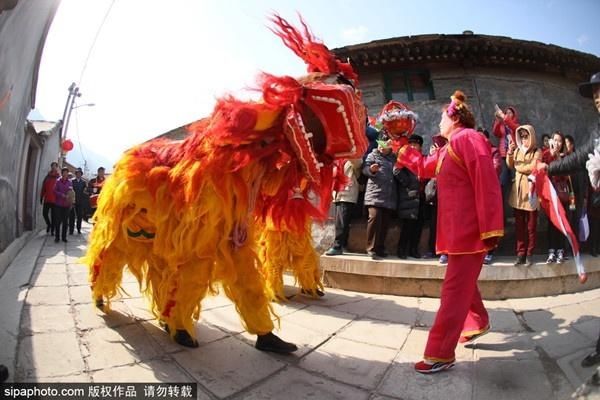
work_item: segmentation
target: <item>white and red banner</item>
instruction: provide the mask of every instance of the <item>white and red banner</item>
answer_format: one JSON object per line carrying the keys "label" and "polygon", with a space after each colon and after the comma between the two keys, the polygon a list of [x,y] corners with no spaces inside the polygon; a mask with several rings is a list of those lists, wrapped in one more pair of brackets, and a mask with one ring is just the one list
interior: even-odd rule
{"label": "white and red banner", "polygon": [[564,208],[558,197],[557,193],[548,176],[545,170],[534,169],[528,179],[533,183],[535,193],[530,193],[530,201],[535,201],[536,196],[542,208],[552,223],[562,234],[566,236],[572,249],[579,279],[581,283],[586,283],[587,276],[581,259],[578,240],[570,225]]}

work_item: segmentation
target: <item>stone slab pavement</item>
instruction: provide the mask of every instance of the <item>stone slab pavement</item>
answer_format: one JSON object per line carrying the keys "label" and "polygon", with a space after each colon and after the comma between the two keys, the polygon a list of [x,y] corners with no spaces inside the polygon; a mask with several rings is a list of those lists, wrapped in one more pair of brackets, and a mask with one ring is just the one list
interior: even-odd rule
{"label": "stone slab pavement", "polygon": [[[89,226],[85,226],[83,235],[70,236],[68,243],[57,243],[42,233],[33,236],[0,279],[0,362],[9,366],[13,382],[197,382],[200,399],[428,399],[567,399],[596,369],[580,367],[580,360],[593,349],[600,330],[600,289],[559,296],[485,302],[491,315],[492,332],[469,345],[457,347],[457,365],[448,372],[427,376],[415,373],[412,364],[420,359],[439,303],[438,299],[369,294],[329,289],[323,299],[313,299],[299,294],[291,278],[285,277],[290,301],[274,306],[282,321],[276,333],[299,346],[297,354],[284,356],[260,352],[253,348],[254,337],[245,332],[232,303],[223,295],[206,298],[202,305],[202,319],[197,325],[200,348],[190,349],[175,345],[159,327],[149,312],[133,276],[127,272],[123,282],[124,294],[113,303],[112,311],[106,315],[92,306],[86,268],[77,262],[85,250]],[[586,398],[597,398],[593,390]]]}

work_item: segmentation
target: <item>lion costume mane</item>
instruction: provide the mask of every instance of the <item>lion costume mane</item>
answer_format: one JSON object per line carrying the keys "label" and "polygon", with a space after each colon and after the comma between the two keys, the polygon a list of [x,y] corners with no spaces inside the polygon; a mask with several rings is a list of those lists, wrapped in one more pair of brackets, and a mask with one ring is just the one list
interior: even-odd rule
{"label": "lion costume mane", "polygon": [[350,65],[337,60],[325,46],[317,41],[301,18],[301,32],[275,14],[273,32],[308,65],[308,75],[300,79],[263,74],[260,81],[262,101],[254,102],[227,97],[219,99],[211,115],[190,125],[188,137],[181,141],[157,139],[132,148],[117,162],[100,195],[85,262],[88,267],[93,296],[98,307],[109,307],[111,298],[118,294],[125,265],[134,274],[151,303],[152,311],[172,335],[183,330],[195,338],[194,321],[199,319],[201,301],[209,293],[216,293],[221,287],[234,304],[248,332],[262,335],[273,330],[271,300],[283,296],[282,270],[290,268],[303,289],[314,294],[321,286],[318,270],[318,258],[311,241],[311,221],[325,219],[330,207],[334,159],[360,157],[366,148],[364,107],[356,90],[357,76]]}

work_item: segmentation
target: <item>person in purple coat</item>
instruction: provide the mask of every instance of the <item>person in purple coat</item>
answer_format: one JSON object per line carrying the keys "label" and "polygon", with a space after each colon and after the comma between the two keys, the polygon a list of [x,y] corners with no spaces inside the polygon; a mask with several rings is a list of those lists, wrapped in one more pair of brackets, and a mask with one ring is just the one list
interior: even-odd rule
{"label": "person in purple coat", "polygon": [[56,217],[54,229],[55,235],[55,242],[59,242],[61,236],[62,234],[62,241],[67,243],[67,229],[69,212],[73,202],[74,194],[72,183],[68,178],[69,170],[66,168],[62,168],[61,173],[61,177],[55,182],[54,191],[56,196],[55,205],[55,215]]}

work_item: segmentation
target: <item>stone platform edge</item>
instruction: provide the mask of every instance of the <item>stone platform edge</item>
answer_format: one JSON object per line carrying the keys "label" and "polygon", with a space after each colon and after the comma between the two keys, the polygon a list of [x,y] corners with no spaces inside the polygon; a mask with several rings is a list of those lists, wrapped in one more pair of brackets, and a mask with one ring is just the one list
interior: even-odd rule
{"label": "stone platform edge", "polygon": [[[360,254],[346,254],[339,256],[321,256],[320,263],[326,286],[336,288],[375,294],[388,294],[408,296],[439,297],[441,285],[445,272],[445,267],[438,263],[436,259],[426,260],[409,259],[403,260],[391,257],[383,260],[373,261],[368,256]],[[561,264],[547,264],[538,262],[529,267],[512,265],[512,258],[499,259],[494,264],[483,266],[478,283],[483,298],[490,300],[556,295],[600,288],[600,259],[584,255],[583,260],[588,276],[588,281],[584,284],[580,284],[573,259]]]}

